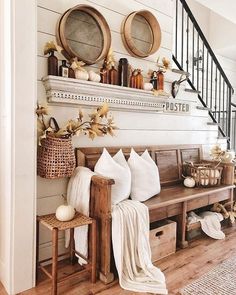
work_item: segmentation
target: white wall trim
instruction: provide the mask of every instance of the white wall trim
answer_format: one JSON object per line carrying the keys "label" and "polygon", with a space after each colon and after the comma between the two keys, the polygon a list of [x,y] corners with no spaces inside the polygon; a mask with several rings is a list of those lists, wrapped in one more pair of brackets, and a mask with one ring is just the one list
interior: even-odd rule
{"label": "white wall trim", "polygon": [[1,145],[0,154],[1,158],[0,179],[3,186],[1,189],[1,201],[3,215],[4,229],[0,231],[0,239],[2,242],[0,249],[1,268],[0,274],[4,274],[0,278],[8,294],[15,294],[25,290],[31,288],[35,285],[35,233],[36,199],[36,155],[35,114],[34,115],[36,96],[36,47],[37,41],[36,34],[37,30],[36,13],[36,0],[23,0],[19,1],[15,0],[3,0],[0,5],[6,8],[5,11],[1,9],[0,16],[3,20],[4,28],[8,33],[1,36],[1,44],[3,44],[3,54],[1,54],[1,86],[3,86],[3,92],[1,89],[1,106],[3,106],[0,111],[1,119],[1,138],[5,141]]}

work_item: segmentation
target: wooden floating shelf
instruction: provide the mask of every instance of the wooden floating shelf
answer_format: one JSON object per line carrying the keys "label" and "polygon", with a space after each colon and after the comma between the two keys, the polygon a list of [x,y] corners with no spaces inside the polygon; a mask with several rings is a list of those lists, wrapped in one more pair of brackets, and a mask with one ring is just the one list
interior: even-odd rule
{"label": "wooden floating shelf", "polygon": [[47,99],[49,103],[67,105],[77,105],[91,107],[100,105],[105,102],[109,104],[110,109],[127,111],[132,112],[155,112],[182,113],[190,113],[190,106],[188,102],[177,99],[169,98],[169,95],[163,96],[164,95],[155,96],[152,91],[148,91],[126,87],[121,87],[121,86],[98,83],[94,82],[54,76],[47,76],[42,78],[42,81],[46,90]]}

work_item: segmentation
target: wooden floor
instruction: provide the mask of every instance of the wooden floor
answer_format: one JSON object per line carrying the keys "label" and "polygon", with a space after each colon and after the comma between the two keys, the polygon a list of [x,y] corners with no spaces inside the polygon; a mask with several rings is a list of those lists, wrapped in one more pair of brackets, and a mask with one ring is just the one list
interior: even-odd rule
{"label": "wooden floor", "polygon": [[[213,267],[231,256],[236,255],[236,227],[234,227],[225,229],[226,239],[218,241],[207,237],[203,237],[191,243],[187,249],[180,250],[176,253],[156,263],[159,268],[165,273],[169,295],[178,294],[179,289],[207,272]],[[136,293],[122,290],[116,281],[108,290],[103,290],[104,286],[101,282],[97,282],[94,286],[85,278],[78,282],[78,279],[73,279],[68,283],[64,283],[64,285],[60,285],[60,290],[59,294],[78,295],[98,294],[101,295],[130,295],[137,294],[141,295],[147,293]],[[20,293],[23,295],[45,295],[50,294],[50,282],[47,280],[42,280],[36,288]],[[0,284],[0,295],[4,295],[6,294],[2,286]]]}

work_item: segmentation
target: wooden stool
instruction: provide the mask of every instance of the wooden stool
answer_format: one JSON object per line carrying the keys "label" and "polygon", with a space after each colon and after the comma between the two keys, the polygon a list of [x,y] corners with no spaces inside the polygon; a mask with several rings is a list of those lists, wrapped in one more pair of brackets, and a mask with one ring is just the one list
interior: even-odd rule
{"label": "wooden stool", "polygon": [[[53,295],[57,294],[57,284],[70,278],[74,277],[79,274],[86,272],[91,272],[91,279],[92,283],[96,283],[96,221],[89,217],[83,215],[77,212],[75,216],[71,221],[63,222],[56,219],[55,214],[50,214],[42,216],[37,216],[37,269],[38,265],[42,270],[52,281],[52,293]],[[57,266],[58,260],[58,231],[63,230],[67,230],[70,229],[70,257],[72,264],[75,258],[75,254],[87,261],[88,265],[85,265],[85,269],[67,276],[58,281],[58,270]],[[39,225],[40,223],[52,231],[52,270],[51,274],[38,260],[39,246]],[[86,258],[81,254],[75,251],[74,242],[74,228],[79,227],[85,225],[91,226],[90,233],[91,250],[90,252],[89,259]],[[51,258],[43,261],[44,262],[49,261]]]}

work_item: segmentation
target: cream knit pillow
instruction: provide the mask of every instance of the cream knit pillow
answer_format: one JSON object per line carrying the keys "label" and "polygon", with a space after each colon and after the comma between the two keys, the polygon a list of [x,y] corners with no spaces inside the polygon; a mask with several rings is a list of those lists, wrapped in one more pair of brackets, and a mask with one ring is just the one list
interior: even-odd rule
{"label": "cream knit pillow", "polygon": [[160,184],[159,171],[157,166],[149,154],[147,150],[140,156],[132,148],[128,162],[131,172],[131,199],[143,202],[148,199],[159,193],[161,189]]}
{"label": "cream knit pillow", "polygon": [[129,198],[131,189],[131,173],[129,167],[125,158],[123,154],[122,150],[119,150],[116,155],[112,158],[108,151],[104,148],[101,156],[95,166],[94,172],[103,176],[114,179],[115,183],[112,187],[111,191],[112,197],[112,204],[116,204],[124,200]]}

